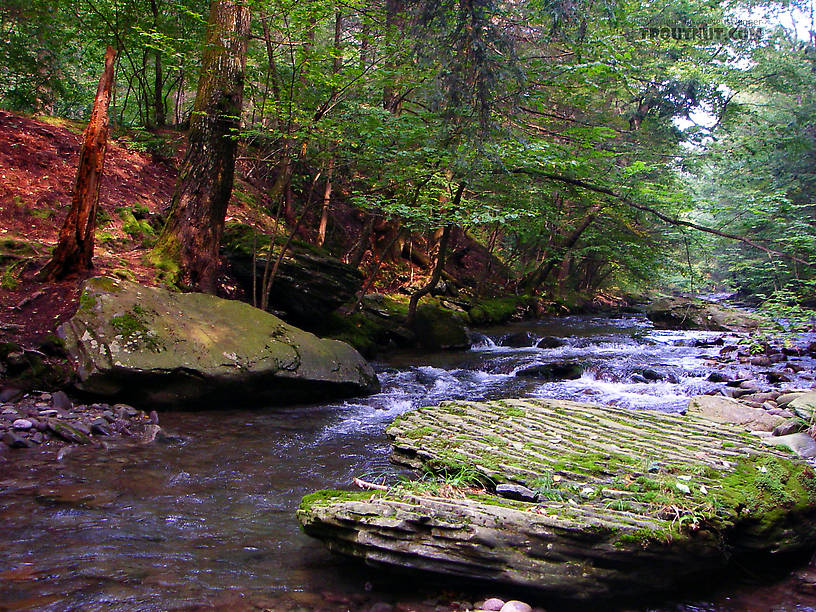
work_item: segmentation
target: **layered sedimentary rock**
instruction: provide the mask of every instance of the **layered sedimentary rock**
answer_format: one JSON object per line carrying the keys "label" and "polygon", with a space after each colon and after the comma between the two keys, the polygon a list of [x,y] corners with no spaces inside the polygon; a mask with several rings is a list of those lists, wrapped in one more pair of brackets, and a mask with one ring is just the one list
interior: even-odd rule
{"label": "layered sedimentary rock", "polygon": [[[557,400],[503,400],[490,402],[450,402],[404,414],[389,427],[395,461],[435,472],[439,478],[372,492],[321,491],[305,498],[297,515],[307,533],[324,540],[331,550],[371,562],[531,587],[566,597],[587,598],[638,593],[668,588],[686,579],[725,567],[733,558],[756,553],[776,553],[798,550],[816,544],[816,481],[811,467],[784,450],[768,448],[755,435],[698,417],[602,407]],[[519,486],[532,494],[532,502],[518,501],[496,495],[496,486],[518,498]]]}

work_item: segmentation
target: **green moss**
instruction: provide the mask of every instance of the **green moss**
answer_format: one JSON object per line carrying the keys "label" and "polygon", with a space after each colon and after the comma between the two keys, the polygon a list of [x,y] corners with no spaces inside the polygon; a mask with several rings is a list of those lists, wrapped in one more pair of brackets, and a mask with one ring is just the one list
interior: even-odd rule
{"label": "green moss", "polygon": [[122,220],[122,231],[133,239],[141,241],[143,245],[147,245],[151,244],[156,235],[154,230],[149,223],[147,219],[143,218],[146,210],[137,205],[132,208],[123,208],[119,209],[119,215]]}
{"label": "green moss", "polygon": [[149,252],[145,255],[144,259],[145,263],[153,266],[159,271],[158,278],[164,283],[172,288],[176,288],[179,281],[180,267],[180,246],[177,237],[167,234],[163,234]]}
{"label": "green moss", "polygon": [[416,439],[421,438],[431,433],[435,430],[429,426],[424,426],[418,428],[412,429],[407,431],[402,435],[410,439]]}
{"label": "green moss", "polygon": [[525,416],[525,412],[522,408],[515,406],[508,406],[504,408],[504,414],[509,417],[521,417]]}
{"label": "green moss", "polygon": [[795,508],[801,510],[816,504],[816,482],[812,468],[807,464],[771,455],[743,457],[737,461],[735,469],[725,477],[723,489],[719,494],[723,503],[740,509],[745,513],[760,517],[765,514],[769,515],[767,523],[773,522],[773,513],[780,510]]}
{"label": "green moss", "polygon": [[299,510],[306,511],[313,506],[335,501],[358,501],[370,499],[373,496],[381,495],[381,492],[373,491],[354,491],[332,490],[320,490],[303,497],[299,506]]}
{"label": "green moss", "polygon": [[126,347],[131,349],[143,346],[155,352],[159,352],[162,348],[161,344],[156,337],[154,333],[149,330],[146,324],[145,318],[146,312],[137,304],[132,307],[131,311],[121,314],[113,316],[111,320],[111,325],[122,337]]}
{"label": "green moss", "polygon": [[96,306],[97,302],[95,295],[86,289],[81,294],[79,300],[79,305],[80,309],[87,311],[91,310]]}
{"label": "green moss", "polygon": [[471,324],[481,326],[495,325],[508,321],[515,313],[518,307],[524,304],[528,298],[516,296],[505,296],[484,300],[479,302],[470,308],[468,315]]}
{"label": "green moss", "polygon": [[6,265],[0,278],[0,288],[11,291],[15,290],[19,284],[20,271],[26,260],[12,261]]}

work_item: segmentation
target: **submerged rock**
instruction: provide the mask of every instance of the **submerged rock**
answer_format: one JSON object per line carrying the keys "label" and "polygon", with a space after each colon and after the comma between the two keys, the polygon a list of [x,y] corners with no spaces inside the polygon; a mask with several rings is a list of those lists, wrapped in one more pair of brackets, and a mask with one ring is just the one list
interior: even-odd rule
{"label": "submerged rock", "polygon": [[543,364],[539,364],[523,368],[516,372],[516,377],[535,378],[548,381],[569,380],[579,379],[583,373],[583,367],[580,363],[572,361],[560,361]]}
{"label": "submerged rock", "polygon": [[248,399],[257,402],[292,403],[299,400],[327,396],[345,396],[378,390],[377,378],[370,366],[352,347],[339,341],[322,339],[285,323],[278,318],[244,303],[202,294],[183,294],[99,276],[85,282],[76,315],[60,328],[69,354],[77,363],[78,387],[83,391],[103,396],[126,396],[129,401],[157,404],[195,403],[200,404]]}
{"label": "submerged rock", "polygon": [[[391,565],[536,589],[567,598],[619,597],[676,587],[679,582],[725,568],[730,561],[758,553],[779,553],[806,549],[816,544],[816,480],[811,466],[784,452],[765,446],[757,436],[701,418],[542,399],[482,402],[449,402],[403,414],[388,429],[396,462],[442,474],[471,474],[469,485],[457,489],[448,484],[430,493],[426,483],[415,488],[404,484],[386,491],[322,491],[305,497],[297,515],[306,532],[323,540],[331,550],[379,565]],[[491,493],[500,484],[518,484],[541,495],[538,503],[509,500]]]}

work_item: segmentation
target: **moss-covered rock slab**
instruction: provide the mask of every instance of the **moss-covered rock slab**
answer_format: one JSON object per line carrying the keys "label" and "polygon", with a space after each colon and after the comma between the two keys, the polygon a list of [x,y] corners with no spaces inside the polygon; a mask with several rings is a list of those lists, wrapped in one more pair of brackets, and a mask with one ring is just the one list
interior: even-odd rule
{"label": "moss-covered rock slab", "polygon": [[[725,568],[731,560],[756,553],[773,554],[803,549],[816,544],[816,481],[812,467],[782,450],[768,448],[754,435],[700,418],[541,399],[449,403],[404,414],[387,429],[393,443],[395,461],[436,473],[437,481],[421,481],[371,493],[321,492],[305,498],[297,515],[306,532],[325,541],[332,550],[380,564],[413,568],[534,588],[565,597],[583,598],[629,595],[668,588],[699,575]],[[537,502],[512,501],[494,494],[499,483],[517,483],[537,493]]]}
{"label": "moss-covered rock slab", "polygon": [[99,276],[84,283],[77,314],[59,329],[69,354],[76,362],[80,390],[104,396],[123,396],[131,403],[146,402],[157,404],[207,404],[240,401],[286,403],[307,399],[358,394],[378,390],[377,378],[370,366],[351,346],[335,340],[324,340],[285,323],[277,317],[243,303],[201,294],[184,294]]}

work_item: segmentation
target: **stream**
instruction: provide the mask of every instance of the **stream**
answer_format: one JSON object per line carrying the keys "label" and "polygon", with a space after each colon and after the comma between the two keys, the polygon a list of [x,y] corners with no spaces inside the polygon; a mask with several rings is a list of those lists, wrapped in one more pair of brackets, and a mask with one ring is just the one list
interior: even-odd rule
{"label": "stream", "polygon": [[[715,390],[723,384],[707,381],[723,345],[735,343],[740,337],[721,333],[654,330],[648,320],[636,314],[619,317],[579,316],[510,325],[477,335],[472,350],[442,353],[398,353],[375,364],[384,390],[370,397],[325,404],[265,409],[249,405],[225,405],[222,410],[160,414],[162,427],[187,438],[182,444],[112,447],[106,452],[76,448],[57,463],[45,450],[11,453],[0,474],[0,610],[166,610],[173,609],[370,610],[377,602],[402,603],[396,609],[457,603],[463,609],[487,593],[513,595],[512,588],[459,585],[376,570],[330,555],[321,543],[302,534],[293,515],[303,494],[325,488],[351,488],[352,477],[390,481],[406,473],[389,463],[385,426],[402,411],[451,399],[479,400],[534,395],[673,412],[682,412],[691,396]],[[785,575],[773,582],[765,568],[753,568],[765,582],[728,584],[692,597],[659,602],[649,610],[816,610],[816,594],[805,597]],[[578,378],[557,381],[515,375],[535,366],[548,373],[554,363]],[[802,359],[803,371],[782,387],[812,386],[813,359]]]}

